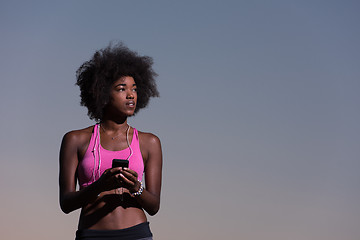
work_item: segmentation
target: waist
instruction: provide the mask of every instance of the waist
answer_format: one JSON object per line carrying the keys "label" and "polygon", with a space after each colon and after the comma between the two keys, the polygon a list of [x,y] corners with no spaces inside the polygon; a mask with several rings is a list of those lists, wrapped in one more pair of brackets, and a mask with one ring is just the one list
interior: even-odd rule
{"label": "waist", "polygon": [[132,226],[128,228],[117,230],[103,230],[85,229],[81,229],[77,230],[76,235],[76,240],[97,239],[113,239],[115,238],[125,240],[142,239],[147,238],[151,238],[152,234],[148,222],[142,222],[142,223]]}
{"label": "waist", "polygon": [[87,205],[82,208],[79,220],[79,229],[92,229],[115,230],[127,228],[138,224],[147,221],[146,215],[140,205],[136,200],[127,193],[121,194],[114,194],[108,193],[103,195],[103,194],[91,203]]}

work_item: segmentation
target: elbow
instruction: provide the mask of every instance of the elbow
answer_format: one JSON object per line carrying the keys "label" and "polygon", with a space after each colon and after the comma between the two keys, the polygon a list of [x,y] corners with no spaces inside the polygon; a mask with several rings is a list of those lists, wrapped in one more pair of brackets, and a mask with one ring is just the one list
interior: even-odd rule
{"label": "elbow", "polygon": [[158,204],[152,208],[147,210],[147,213],[151,216],[153,216],[158,213],[159,209],[160,209],[160,205]]}
{"label": "elbow", "polygon": [[60,207],[63,213],[68,214],[72,211],[71,210],[62,204],[60,204]]}
{"label": "elbow", "polygon": [[69,214],[71,211],[67,210],[62,210],[65,214]]}
{"label": "elbow", "polygon": [[66,202],[65,204],[63,200],[61,201],[60,202],[60,207],[63,213],[64,212],[66,214],[68,214],[73,211],[72,210],[69,206],[67,206]]}
{"label": "elbow", "polygon": [[148,211],[148,213],[150,216],[154,216],[158,211],[159,210],[155,210],[153,211]]}
{"label": "elbow", "polygon": [[72,211],[71,210],[63,208],[60,209],[66,214],[68,214]]}

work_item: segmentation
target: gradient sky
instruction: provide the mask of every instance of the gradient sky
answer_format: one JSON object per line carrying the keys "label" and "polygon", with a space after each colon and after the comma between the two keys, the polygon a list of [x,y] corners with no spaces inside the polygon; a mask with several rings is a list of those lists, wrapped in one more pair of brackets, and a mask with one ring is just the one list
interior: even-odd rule
{"label": "gradient sky", "polygon": [[360,2],[353,0],[326,0],[178,1],[93,1],[78,0],[74,1],[0,1],[0,107],[0,150],[1,161],[0,176],[1,198],[0,230],[2,239],[74,239],[79,211],[66,215],[61,212],[58,202],[58,152],[62,137],[67,131],[92,125],[79,101],[79,89],[75,84],[75,70],[98,49],[105,47],[111,41],[123,41],[129,48],[154,58],[154,67],[159,75],[157,82],[161,97],[152,100],[149,107],[130,120],[130,124],[140,130],[154,132],[162,141],[164,160],[163,187],[161,208],[158,214],[149,219],[156,240],[178,239],[313,240],[360,240],[360,93]]}

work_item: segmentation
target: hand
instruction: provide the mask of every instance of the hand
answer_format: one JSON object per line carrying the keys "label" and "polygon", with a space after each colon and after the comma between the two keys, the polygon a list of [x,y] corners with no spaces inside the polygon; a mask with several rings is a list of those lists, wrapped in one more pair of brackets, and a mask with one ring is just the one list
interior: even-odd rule
{"label": "hand", "polygon": [[130,193],[134,193],[138,191],[140,188],[141,184],[138,180],[138,176],[137,172],[128,168],[122,168],[119,175],[121,176],[122,183],[122,187],[123,187],[129,190]]}
{"label": "hand", "polygon": [[97,181],[102,191],[107,191],[115,189],[122,187],[124,187],[123,184],[123,179],[121,173],[120,173],[122,168],[120,167],[116,167],[118,168],[112,168],[105,170],[103,174],[101,176]]}

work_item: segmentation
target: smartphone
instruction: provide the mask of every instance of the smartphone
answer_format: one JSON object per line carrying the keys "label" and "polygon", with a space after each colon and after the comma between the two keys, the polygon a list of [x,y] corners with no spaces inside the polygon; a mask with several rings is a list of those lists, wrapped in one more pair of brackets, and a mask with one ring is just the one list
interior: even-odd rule
{"label": "smartphone", "polygon": [[113,159],[112,164],[112,168],[117,167],[128,168],[129,162],[128,160],[122,159]]}

